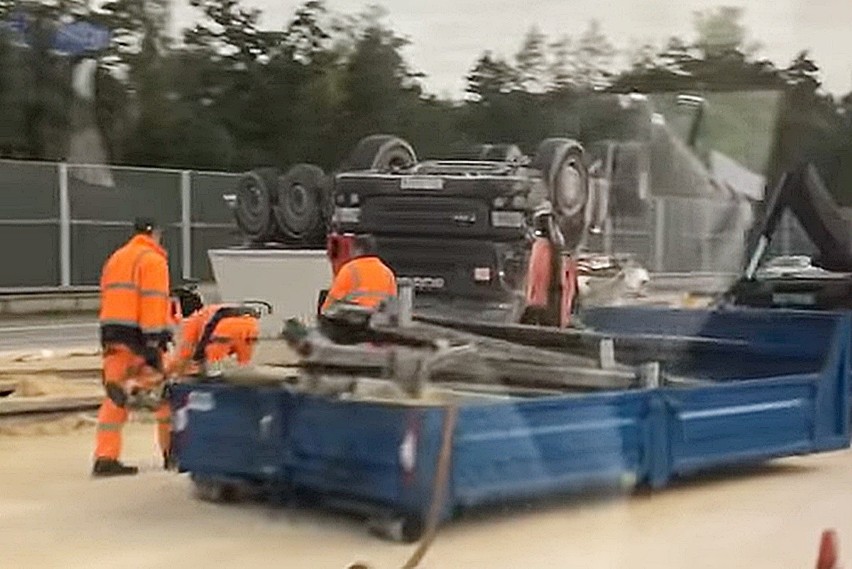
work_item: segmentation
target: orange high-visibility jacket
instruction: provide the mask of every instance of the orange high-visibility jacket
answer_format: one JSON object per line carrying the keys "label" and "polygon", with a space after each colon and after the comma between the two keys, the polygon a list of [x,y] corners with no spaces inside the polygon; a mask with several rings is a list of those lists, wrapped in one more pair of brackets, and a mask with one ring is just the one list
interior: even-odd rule
{"label": "orange high-visibility jacket", "polygon": [[105,263],[100,281],[101,305],[99,318],[102,341],[106,343],[117,342],[133,347],[145,345],[155,341],[165,342],[169,336],[170,309],[169,276],[167,253],[157,242],[148,235],[141,234],[135,236],[126,244],[114,252]]}
{"label": "orange high-visibility jacket", "polygon": [[[248,315],[242,316],[229,316],[221,319],[216,325],[209,343],[205,349],[205,356],[208,362],[218,361],[234,354],[239,364],[244,365],[250,363],[254,348],[259,335],[259,326],[256,318]],[[208,323],[216,313],[224,305],[209,305],[197,311],[183,320],[180,329],[180,341],[178,353],[178,362],[187,363],[192,357]]]}
{"label": "orange high-visibility jacket", "polygon": [[337,303],[354,304],[370,308],[376,308],[383,300],[396,297],[397,293],[397,285],[395,275],[378,257],[372,256],[355,257],[343,265],[338,272],[333,281],[327,297],[322,307],[323,313]]}

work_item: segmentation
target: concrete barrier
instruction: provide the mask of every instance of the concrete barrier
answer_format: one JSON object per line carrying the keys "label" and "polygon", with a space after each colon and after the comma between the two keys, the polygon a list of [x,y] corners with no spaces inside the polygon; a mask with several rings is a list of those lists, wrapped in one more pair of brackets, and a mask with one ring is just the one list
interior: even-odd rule
{"label": "concrete barrier", "polygon": [[6,291],[0,293],[0,316],[16,316],[61,313],[77,313],[96,312],[99,307],[99,296],[96,288],[87,288],[63,291],[58,289]]}
{"label": "concrete barrier", "polygon": [[[0,318],[35,315],[56,314],[76,314],[95,313],[99,310],[100,304],[99,292],[97,287],[74,287],[65,289],[55,288],[33,289],[0,289]],[[199,290],[207,303],[215,303],[221,300],[215,283],[203,283],[199,285]]]}

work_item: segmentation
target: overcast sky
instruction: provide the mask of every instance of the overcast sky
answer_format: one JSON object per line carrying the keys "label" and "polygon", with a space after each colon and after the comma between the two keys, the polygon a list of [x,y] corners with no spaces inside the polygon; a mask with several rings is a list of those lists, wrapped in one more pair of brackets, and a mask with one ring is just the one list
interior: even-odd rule
{"label": "overcast sky", "polygon": [[[736,5],[735,1],[727,2],[700,0],[387,0],[380,2],[357,0],[326,0],[332,10],[353,13],[368,4],[382,4],[389,12],[388,21],[396,31],[413,41],[405,53],[413,67],[427,74],[426,88],[435,93],[458,97],[464,88],[464,76],[480,53],[487,49],[511,56],[517,49],[527,28],[535,24],[550,37],[579,35],[591,18],[601,21],[605,33],[618,48],[627,49],[636,42],[653,41],[658,44],[671,35],[692,38],[692,15],[694,11],[723,4]],[[780,65],[786,65],[801,49],[809,49],[822,69],[825,87],[836,95],[852,91],[852,0],[750,0],[739,3],[746,9],[744,20],[753,38],[764,46],[761,53]],[[264,11],[264,27],[282,27],[290,18],[299,2],[295,0],[242,0]],[[174,24],[185,27],[196,17],[187,0],[175,0]]]}

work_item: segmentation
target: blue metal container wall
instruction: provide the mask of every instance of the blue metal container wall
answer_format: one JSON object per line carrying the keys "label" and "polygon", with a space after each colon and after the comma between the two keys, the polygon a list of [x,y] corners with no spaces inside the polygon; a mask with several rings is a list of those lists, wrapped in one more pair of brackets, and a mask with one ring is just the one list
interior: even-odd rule
{"label": "blue metal container wall", "polygon": [[221,477],[243,477],[255,481],[281,479],[280,462],[286,437],[285,422],[288,414],[282,412],[289,407],[287,393],[281,390],[215,385],[199,386],[178,386],[173,393],[174,425],[173,444],[182,465],[190,466],[192,473],[214,475]]}
{"label": "blue metal container wall", "polygon": [[[655,327],[662,321],[693,336],[702,328],[708,338],[723,340],[744,336],[754,347],[752,358],[769,366],[769,372],[738,378],[727,374],[722,381],[704,386],[637,390],[588,395],[566,395],[488,403],[462,402],[455,434],[450,497],[443,510],[446,517],[456,508],[582,489],[595,485],[644,482],[659,488],[675,477],[702,469],[791,455],[849,447],[849,379],[852,320],[849,315],[782,311],[746,311],[710,317],[707,313],[665,310],[612,309],[605,316],[613,318],[611,331],[622,333]],[[176,405],[178,418],[192,391],[215,392],[216,405],[189,412],[176,440],[180,463],[190,471],[215,477],[236,475],[250,482],[265,478],[407,514],[425,515],[431,500],[431,484],[440,447],[442,409],[375,402],[343,401],[274,390],[221,386],[179,386]],[[780,348],[811,362],[809,373],[787,374],[772,365]],[[410,433],[416,433],[415,474],[405,472],[405,449]],[[733,370],[749,369],[736,356],[728,359]],[[695,364],[696,377],[712,380]],[[761,323],[750,330],[740,328],[750,322]]]}

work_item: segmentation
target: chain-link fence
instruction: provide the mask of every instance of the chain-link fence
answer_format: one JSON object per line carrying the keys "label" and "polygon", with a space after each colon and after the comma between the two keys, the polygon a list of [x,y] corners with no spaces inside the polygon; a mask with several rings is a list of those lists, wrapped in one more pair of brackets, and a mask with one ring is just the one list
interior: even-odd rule
{"label": "chain-link fence", "polygon": [[134,216],[152,216],[163,225],[165,245],[169,252],[171,273],[176,277],[211,278],[207,249],[235,244],[239,238],[231,216],[221,196],[234,187],[236,178],[234,174],[157,169],[8,161],[0,161],[0,237],[5,245],[0,253],[0,287],[43,287],[96,285],[104,259],[128,237]]}

